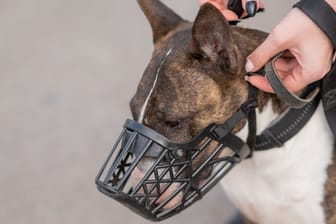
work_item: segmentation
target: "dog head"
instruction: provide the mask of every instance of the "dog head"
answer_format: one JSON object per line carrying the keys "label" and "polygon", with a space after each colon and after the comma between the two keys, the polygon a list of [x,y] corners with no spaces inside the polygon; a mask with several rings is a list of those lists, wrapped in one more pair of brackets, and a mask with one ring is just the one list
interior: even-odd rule
{"label": "dog head", "polygon": [[[134,119],[161,134],[174,142],[181,143],[188,142],[196,136],[207,126],[213,123],[217,124],[226,121],[248,98],[248,86],[244,79],[245,73],[245,60],[248,54],[253,51],[260,42],[266,37],[265,33],[259,31],[230,26],[220,11],[210,4],[206,4],[202,6],[196,18],[194,23],[187,22],[173,12],[159,1],[149,0],[138,0],[141,7],[152,27],[154,44],[154,50],[152,58],[142,77],[135,95],[132,99],[130,105]],[[193,162],[193,168],[203,162],[215,148],[209,146]],[[134,175],[141,180],[142,174],[151,163],[151,159],[140,162]],[[210,166],[198,176],[196,181],[197,185],[213,171]],[[241,122],[234,131],[241,129],[245,122]],[[169,207],[181,199],[177,196],[176,200],[167,205]],[[169,195],[169,189],[164,193]],[[172,189],[179,186],[171,186]]]}
{"label": "dog head", "polygon": [[[130,106],[134,119],[139,121],[170,139],[176,142],[185,142],[191,139],[210,123],[221,123],[234,113],[247,99],[247,85],[244,79],[245,73],[245,58],[265,37],[265,33],[236,27],[231,27],[220,12],[210,4],[205,4],[200,10],[193,25],[184,20],[158,1],[139,1],[141,6],[151,25],[153,31],[154,47],[153,56],[138,86],[137,92],[131,101]],[[171,53],[166,56],[167,52]]]}
{"label": "dog head", "polygon": [[235,127],[229,129],[237,133],[244,125],[244,117],[249,109],[246,103],[249,95],[248,85],[245,81],[245,58],[266,37],[265,33],[259,31],[230,26],[220,12],[210,4],[202,5],[194,23],[187,22],[177,15],[158,0],[138,0],[153,29],[154,50],[153,56],[140,81],[137,91],[130,104],[132,113],[135,121],[129,120],[125,123],[124,128],[102,168],[97,175],[96,182],[100,191],[121,202],[147,218],[158,221],[178,213],[198,200],[216,184],[231,168],[249,153],[248,147],[237,137],[230,133],[218,136],[214,133],[219,126],[215,125],[234,118]]}

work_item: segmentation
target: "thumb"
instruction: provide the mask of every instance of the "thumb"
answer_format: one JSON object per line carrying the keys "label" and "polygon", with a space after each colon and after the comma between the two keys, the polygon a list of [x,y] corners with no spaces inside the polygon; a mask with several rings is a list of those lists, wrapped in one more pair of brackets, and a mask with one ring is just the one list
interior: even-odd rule
{"label": "thumb", "polygon": [[282,49],[281,45],[280,45],[274,41],[271,33],[263,43],[259,46],[247,57],[246,66],[246,71],[249,72],[254,72],[258,70],[264,66],[270,59],[284,49]]}
{"label": "thumb", "polygon": [[210,1],[208,0],[199,0],[199,5],[201,6],[206,3]]}

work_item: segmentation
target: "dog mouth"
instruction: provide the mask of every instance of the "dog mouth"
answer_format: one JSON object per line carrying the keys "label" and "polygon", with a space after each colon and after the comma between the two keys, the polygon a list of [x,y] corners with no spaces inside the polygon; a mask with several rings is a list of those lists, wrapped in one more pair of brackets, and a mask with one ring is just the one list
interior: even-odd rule
{"label": "dog mouth", "polygon": [[201,198],[228,172],[239,162],[239,157],[237,153],[229,149],[224,143],[217,140],[209,134],[209,130],[205,129],[200,135],[191,142],[183,144],[179,144],[173,143],[153,130],[134,121],[128,120],[125,125],[124,129],[115,144],[110,154],[98,174],[96,180],[98,190],[125,205],[146,218],[155,221],[160,221],[176,214],[188,207]]}
{"label": "dog mouth", "polygon": [[[166,160],[157,166],[166,168],[159,169],[147,178],[147,183],[145,189],[141,188],[138,193],[151,193],[152,197],[147,198],[145,204],[154,208],[158,208],[162,211],[168,210],[173,208],[177,206],[183,202],[188,196],[187,190],[191,188],[195,190],[202,189],[207,182],[207,181],[216,170],[213,166],[208,167],[199,172],[187,185],[182,182],[188,180],[190,176],[187,169],[183,169],[182,163],[174,167],[169,167]],[[134,184],[141,183],[146,179],[146,175],[151,169],[155,163],[155,159],[148,158],[144,158],[134,170],[131,175]],[[194,166],[197,167],[192,170],[192,174],[199,166]]]}
{"label": "dog mouth", "polygon": [[[136,193],[143,194],[152,194],[144,202],[145,205],[154,208],[158,208],[163,211],[164,210],[170,209],[180,203],[182,198],[182,192],[175,194],[174,193],[180,186],[180,184],[172,181],[168,170],[163,168],[158,170],[153,174],[146,178],[148,180],[144,180],[146,174],[152,165],[155,161],[147,157],[139,166],[135,168],[131,175],[133,185],[137,185],[139,183],[144,182],[148,182]],[[175,170],[172,171],[175,173]]]}

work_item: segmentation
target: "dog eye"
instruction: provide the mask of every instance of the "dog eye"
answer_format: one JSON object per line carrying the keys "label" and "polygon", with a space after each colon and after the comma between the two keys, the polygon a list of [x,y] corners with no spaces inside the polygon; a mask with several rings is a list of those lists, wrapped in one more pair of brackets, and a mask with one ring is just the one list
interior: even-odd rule
{"label": "dog eye", "polygon": [[180,123],[180,121],[178,120],[167,120],[163,123],[165,123],[165,125],[171,128],[181,128]]}
{"label": "dog eye", "polygon": [[207,59],[207,56],[200,53],[190,53],[190,56],[195,59],[201,61],[199,60]]}

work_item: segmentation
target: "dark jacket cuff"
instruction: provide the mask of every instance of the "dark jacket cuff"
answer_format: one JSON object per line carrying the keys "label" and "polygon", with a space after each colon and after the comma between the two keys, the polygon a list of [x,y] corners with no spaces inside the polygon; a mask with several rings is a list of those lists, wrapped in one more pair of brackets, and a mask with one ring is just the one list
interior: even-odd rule
{"label": "dark jacket cuff", "polygon": [[332,43],[334,47],[335,50],[336,48],[336,13],[330,5],[324,0],[301,0],[292,7],[294,7],[298,8],[310,18],[313,22],[317,24],[324,33],[328,36]]}

